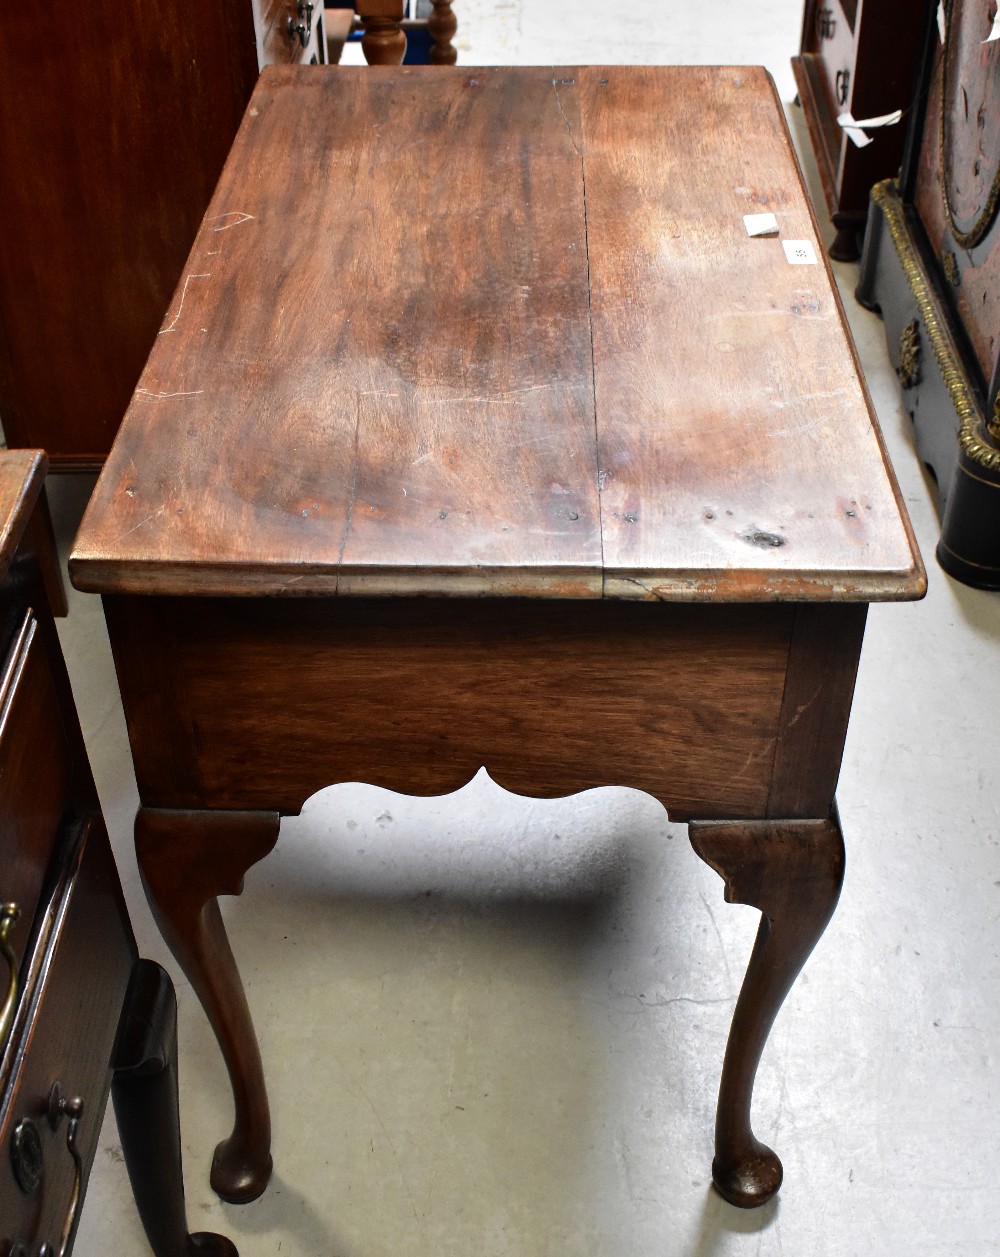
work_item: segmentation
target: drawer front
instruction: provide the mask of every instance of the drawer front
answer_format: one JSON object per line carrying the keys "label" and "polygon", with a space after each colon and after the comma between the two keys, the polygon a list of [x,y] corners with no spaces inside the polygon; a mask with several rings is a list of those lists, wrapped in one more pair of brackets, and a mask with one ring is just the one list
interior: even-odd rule
{"label": "drawer front", "polygon": [[[63,834],[68,854],[52,896],[40,915],[43,931],[26,967],[27,979],[14,1029],[1,1069],[2,1103],[0,1110],[0,1254],[21,1241],[33,1254],[40,1243],[48,1242],[58,1254],[76,1194],[81,1197],[96,1147],[110,1084],[110,1062],[135,951],[103,822],[97,816]],[[66,1098],[81,1097],[84,1105],[77,1132],[79,1172],[67,1144],[69,1120],[65,1115],[55,1130],[47,1119],[50,1093],[57,1082]],[[20,1176],[30,1178],[33,1146],[40,1169],[37,1185],[17,1182],[13,1154],[15,1137],[27,1151],[20,1159]]]}
{"label": "drawer front", "polygon": [[259,23],[261,58],[261,67],[270,64],[315,64],[325,62],[322,19],[323,4],[320,0],[276,0],[259,0]]}
{"label": "drawer front", "polygon": [[[16,903],[20,914],[8,937],[13,952],[19,964],[30,936],[35,911],[66,807],[72,772],[72,762],[52,676],[34,613],[28,610],[10,651],[0,681],[0,853],[0,903]],[[6,966],[0,960],[0,981],[6,990]]]}

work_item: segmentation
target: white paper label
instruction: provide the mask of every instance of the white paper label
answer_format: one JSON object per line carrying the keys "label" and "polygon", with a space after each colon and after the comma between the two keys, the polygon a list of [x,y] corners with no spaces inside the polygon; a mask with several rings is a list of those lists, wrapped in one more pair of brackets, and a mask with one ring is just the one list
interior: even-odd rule
{"label": "white paper label", "polygon": [[858,147],[865,147],[873,141],[866,133],[867,130],[897,125],[902,117],[902,110],[896,110],[891,113],[858,120],[848,111],[840,114],[837,119],[838,124],[846,133],[851,141]]}
{"label": "white paper label", "polygon": [[744,215],[743,219],[748,235],[754,237],[776,235],[779,229],[776,217],[773,213],[759,213],[755,214]]}
{"label": "white paper label", "polygon": [[808,240],[783,240],[782,244],[787,260],[790,264],[817,264],[818,259],[812,242]]}
{"label": "white paper label", "polygon": [[943,0],[939,0],[937,11],[937,22],[940,42],[944,45],[946,37],[946,20]]}

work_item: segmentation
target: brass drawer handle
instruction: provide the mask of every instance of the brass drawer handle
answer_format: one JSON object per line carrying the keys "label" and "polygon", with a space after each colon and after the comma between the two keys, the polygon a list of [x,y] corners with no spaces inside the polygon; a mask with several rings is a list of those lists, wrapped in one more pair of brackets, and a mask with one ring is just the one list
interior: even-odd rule
{"label": "brass drawer handle", "polygon": [[[84,1113],[84,1101],[79,1097],[67,1098],[63,1095],[60,1083],[56,1081],[50,1091],[47,1114],[48,1124],[52,1130],[57,1130],[64,1116],[69,1118],[66,1143],[75,1167],[74,1184],[69,1209],[60,1241],[58,1257],[66,1257],[70,1250],[77,1223],[82,1191],[82,1159],[77,1143],[79,1125]],[[49,1245],[43,1245],[38,1257],[56,1257],[55,1250]]]}
{"label": "brass drawer handle", "polygon": [[0,1051],[4,1046],[9,1036],[17,1005],[18,993],[18,970],[17,959],[9,943],[9,935],[12,928],[19,918],[20,910],[15,903],[0,904],[0,951],[9,966],[9,979],[7,993],[0,1011]]}

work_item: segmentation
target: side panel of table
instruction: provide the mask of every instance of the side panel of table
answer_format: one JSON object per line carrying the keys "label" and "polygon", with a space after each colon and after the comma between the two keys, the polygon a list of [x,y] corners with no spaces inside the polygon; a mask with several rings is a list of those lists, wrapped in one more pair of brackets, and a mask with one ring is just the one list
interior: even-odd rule
{"label": "side panel of table", "polygon": [[[164,808],[271,809],[293,815],[313,792],[336,781],[361,780],[407,793],[432,794],[457,790],[484,765],[500,785],[515,792],[551,797],[607,784],[642,788],[662,801],[674,819],[825,815],[836,783],[864,617],[860,606],[707,606],[587,602],[491,601],[106,598],[106,605],[143,805]],[[822,716],[806,754],[806,729]],[[786,690],[790,653],[795,667]]]}

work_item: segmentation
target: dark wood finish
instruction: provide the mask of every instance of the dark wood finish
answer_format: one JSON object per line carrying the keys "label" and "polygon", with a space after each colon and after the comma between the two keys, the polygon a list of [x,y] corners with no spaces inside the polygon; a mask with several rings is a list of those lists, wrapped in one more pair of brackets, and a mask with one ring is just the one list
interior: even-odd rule
{"label": "dark wood finish", "polygon": [[942,49],[935,21],[926,23],[918,108],[912,116],[899,184],[878,184],[873,191],[858,300],[883,314],[889,352],[900,379],[905,407],[913,419],[917,450],[936,478],[943,531],[936,553],[941,566],[955,578],[980,588],[1000,589],[1000,413],[997,384],[1000,379],[1000,223],[996,213],[1000,199],[1000,44],[982,42],[990,28],[989,7],[957,2],[946,7],[946,39]]}
{"label": "dark wood finish", "polygon": [[747,904],[761,909],[762,919],[734,1015],[723,1067],[717,1115],[714,1183],[726,1200],[741,1207],[755,1207],[775,1195],[782,1182],[782,1166],[775,1152],[755,1138],[750,1123],[753,1085],[757,1068],[774,1019],[801,969],[833,914],[843,881],[844,845],[836,815],[827,820],[690,825],[690,838],[696,853],[724,878],[726,902]]}
{"label": "dark wood finish", "polygon": [[[404,0],[360,0],[355,26],[363,31],[362,48],[369,65],[401,65],[407,53],[407,33],[414,30],[426,29],[431,36],[430,65],[455,65],[457,58],[457,51],[452,42],[457,31],[457,20],[449,0],[432,0],[432,10],[428,18],[404,18]],[[339,60],[342,43],[336,50],[330,61]],[[341,10],[326,10],[338,14]]]}
{"label": "dark wood finish", "polygon": [[[135,947],[54,628],[48,594],[58,572],[42,487],[46,458],[33,450],[0,454],[0,792],[0,902],[15,902],[21,914],[8,938],[20,980],[11,1005],[11,1020],[0,1041],[0,1252],[70,1252],[101,1127],[125,995],[136,960]],[[160,1218],[176,1237],[187,1237],[182,1198],[160,1198],[160,1184],[137,1162],[129,1167],[148,1200],[159,1199]],[[42,1169],[38,1182],[15,1164],[14,1147],[27,1129],[34,1132]],[[150,1235],[157,1257],[182,1257],[185,1242],[164,1245]],[[144,1129],[143,1138],[155,1147],[159,1133],[155,1125]]]}
{"label": "dark wood finish", "polygon": [[[273,846],[279,820],[332,780],[361,780],[419,794],[456,790],[483,765],[509,790],[551,796],[602,784],[636,785],[662,799],[674,819],[736,820],[754,854],[762,834],[780,887],[811,880],[792,847],[825,845],[868,601],[920,597],[925,581],[825,262],[791,266],[779,240],[749,239],[742,214],[771,205],[785,239],[819,242],[776,97],[762,70],[683,68],[409,70],[405,67],[312,74],[274,69],[263,76],[163,330],[77,538],[70,567],[77,584],[103,594],[143,805],[136,827],[140,864],[165,935],[207,1003],[237,1092],[237,1133],[217,1160],[212,1180],[228,1199],[250,1199],[270,1173],[266,1098],[250,1022],[214,900]],[[759,1052],[772,996],[750,981],[732,1051]],[[789,928],[797,936],[827,911],[810,892]],[[776,927],[779,972],[791,973]]]}
{"label": "dark wood finish", "polygon": [[73,776],[72,753],[66,739],[52,734],[61,728],[60,708],[36,615],[29,609],[8,653],[0,687],[0,849],[3,853],[2,898],[17,903],[22,914],[10,933],[10,944],[19,961],[23,958],[31,932],[45,874],[53,854]]}
{"label": "dark wood finish", "polygon": [[793,623],[779,726],[766,811],[768,817],[782,818],[823,816],[836,790],[868,610],[866,604],[845,604],[834,607],[797,606]]}
{"label": "dark wood finish", "polygon": [[897,0],[865,0],[861,5],[842,5],[836,0],[805,0],[800,54],[791,60],[829,215],[839,231],[829,254],[838,261],[856,260],[860,252],[858,241],[866,219],[869,193],[875,183],[898,173],[906,132],[905,123],[869,130],[870,145],[857,147],[836,120],[845,110],[858,120],[889,114],[898,109],[908,112],[913,101],[921,48],[921,9],[935,8],[938,0],[922,0],[903,11]]}
{"label": "dark wood finish", "polygon": [[213,1233],[188,1234],[183,1221],[185,1213],[178,1104],[176,998],[168,974],[152,961],[140,960],[134,969],[123,1016],[123,1028],[115,1050],[112,1092],[118,1130],[136,1201],[150,1245],[157,1257],[191,1257],[195,1254],[209,1254],[213,1257],[237,1257],[237,1249],[228,1239]]}
{"label": "dark wood finish", "polygon": [[211,1175],[212,1187],[227,1201],[243,1204],[261,1195],[271,1174],[270,1119],[260,1056],[247,1003],[216,900],[219,894],[240,894],[245,870],[269,853],[277,840],[279,819],[276,813],[174,812],[154,811],[143,807],[136,817],[136,850],[144,885],[159,927],[203,1004],[221,1046],[233,1087],[236,1112],[233,1133],[216,1148]]}
{"label": "dark wood finish", "polygon": [[[684,601],[855,600],[913,597],[922,587],[910,536],[825,265],[789,266],[779,239],[749,239],[741,215],[773,203],[784,235],[820,243],[769,78],[753,67],[727,73],[701,67],[552,70],[340,69],[273,69],[265,73],[185,269],[190,281],[160,334],[75,546],[72,575],[79,587],[104,592],[191,594],[524,594]],[[690,144],[691,99],[699,100],[701,158],[682,181],[656,153]],[[391,118],[397,148],[388,162],[379,135]],[[269,300],[260,300],[261,266],[270,266]],[[407,187],[409,215],[398,215],[399,187]],[[228,456],[205,459],[206,440]]]}
{"label": "dark wood finish", "polygon": [[98,468],[111,444],[154,339],[258,75],[259,64],[318,55],[322,8],[316,5],[316,28],[309,49],[288,38],[287,21],[297,8],[293,0],[225,0],[204,5],[158,0],[124,8],[117,0],[89,0],[85,7],[59,0],[41,13],[21,3],[6,7],[0,29],[0,413],[8,446],[45,446],[59,469]]}
{"label": "dark wood finish", "polygon": [[[105,600],[143,801],[151,807],[274,808],[290,815],[329,780],[361,780],[420,795],[450,792],[469,781],[484,764],[500,785],[515,792],[553,797],[604,784],[627,784],[654,794],[675,817],[766,815],[769,771],[776,752],[794,609],[788,606],[729,608],[525,600],[399,600],[287,601],[127,599]],[[732,683],[747,656],[754,669]]]}

